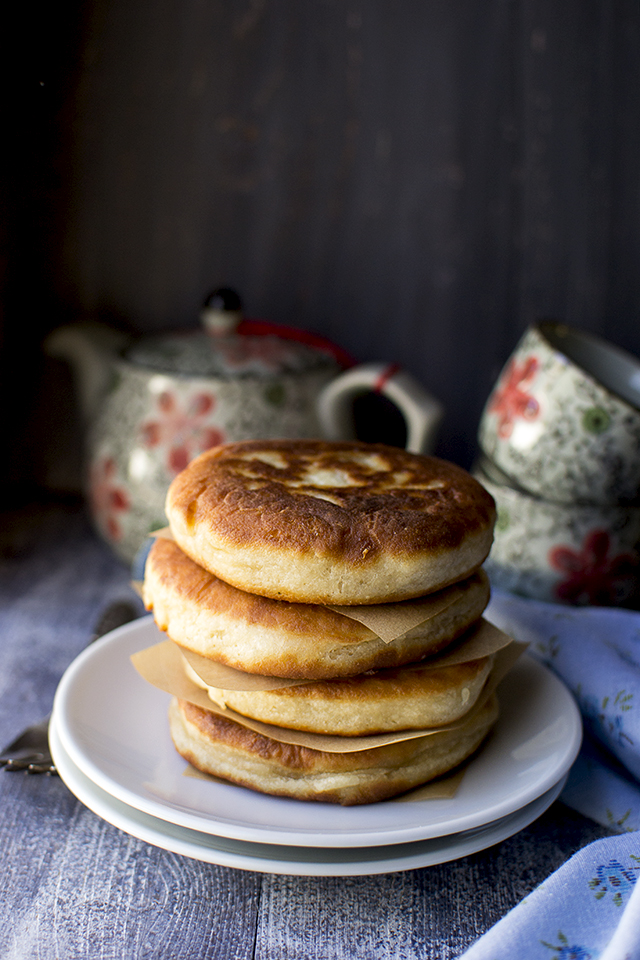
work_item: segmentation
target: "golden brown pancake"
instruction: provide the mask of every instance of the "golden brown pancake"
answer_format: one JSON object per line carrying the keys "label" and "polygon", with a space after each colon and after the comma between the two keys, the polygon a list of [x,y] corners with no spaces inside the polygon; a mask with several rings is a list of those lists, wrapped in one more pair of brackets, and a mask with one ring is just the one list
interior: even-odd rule
{"label": "golden brown pancake", "polygon": [[193,561],[171,540],[157,538],[146,561],[143,595],[147,609],[153,609],[156,624],[183,648],[248,673],[299,679],[321,679],[354,675],[369,670],[403,665],[437,653],[458,637],[480,617],[489,600],[490,589],[487,575],[482,571],[430,598],[430,603],[450,604],[430,619],[388,644],[361,623],[323,606],[280,601],[244,592],[222,581]]}
{"label": "golden brown pancake", "polygon": [[186,554],[211,573],[242,590],[281,600],[318,604],[377,604],[417,597],[466,578],[480,566],[490,550],[495,516],[494,500],[474,478],[458,466],[436,458],[417,455],[385,445],[296,440],[267,440],[232,443],[213,448],[196,458],[173,480],[167,495],[166,510],[173,536]]}
{"label": "golden brown pancake", "polygon": [[438,668],[420,665],[381,671],[347,678],[303,684],[270,690],[237,691],[208,687],[185,660],[185,670],[192,681],[208,691],[210,697],[215,703],[232,709],[243,716],[285,728],[330,735],[355,736],[410,729],[424,729],[446,725],[459,719],[471,710],[482,691],[491,669],[493,657]]}
{"label": "golden brown pancake", "polygon": [[169,712],[171,734],[177,751],[199,770],[260,792],[303,800],[312,800],[352,805],[384,800],[418,786],[451,770],[474,752],[488,733],[498,714],[497,700],[493,694],[484,706],[456,728],[363,751],[343,753],[331,753],[280,742],[252,731],[229,719],[221,717],[181,700],[173,699]]}

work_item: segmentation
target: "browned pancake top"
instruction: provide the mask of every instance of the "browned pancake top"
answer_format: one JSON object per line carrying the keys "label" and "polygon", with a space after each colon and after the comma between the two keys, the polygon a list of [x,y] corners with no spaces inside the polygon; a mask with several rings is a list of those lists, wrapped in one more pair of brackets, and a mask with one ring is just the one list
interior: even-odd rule
{"label": "browned pancake top", "polygon": [[460,467],[437,458],[417,455],[380,444],[274,440],[237,442],[214,448],[197,457],[172,483],[167,500],[168,516],[179,515],[188,529],[203,525],[219,541],[231,546],[252,545],[279,546],[291,550],[341,558],[352,563],[374,560],[377,554],[410,555],[456,549],[468,536],[491,528],[495,517],[494,500],[475,479]]}

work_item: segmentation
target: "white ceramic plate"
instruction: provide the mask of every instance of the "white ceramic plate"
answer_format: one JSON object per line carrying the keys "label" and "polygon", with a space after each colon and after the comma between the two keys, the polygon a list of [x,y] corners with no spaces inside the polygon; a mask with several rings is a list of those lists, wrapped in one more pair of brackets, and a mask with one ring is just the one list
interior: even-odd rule
{"label": "white ceramic plate", "polygon": [[577,754],[581,739],[580,714],[569,691],[549,670],[525,655],[500,687],[501,717],[479,754],[470,765],[454,799],[375,803],[354,808],[269,797],[241,787],[184,776],[187,764],[174,750],[168,731],[167,712],[169,697],[141,679],[129,661],[130,655],[164,638],[149,616],[112,632],[83,652],[66,671],[57,690],[54,706],[59,741],[73,763],[97,786],[125,804],[154,817],[196,831],[250,842],[319,847],[366,847],[425,840],[475,829],[514,813],[551,789],[567,772]]}
{"label": "white ceramic plate", "polygon": [[432,866],[476,853],[505,839],[525,827],[543,813],[559,795],[566,780],[566,776],[550,790],[523,808],[497,822],[449,837],[374,847],[315,848],[256,843],[225,838],[188,829],[154,817],[125,804],[97,786],[74,764],[62,746],[57,732],[54,714],[50,728],[50,746],[59,774],[76,797],[98,816],[127,833],[162,849],[209,863],[245,870],[301,876],[354,876],[371,875]]}

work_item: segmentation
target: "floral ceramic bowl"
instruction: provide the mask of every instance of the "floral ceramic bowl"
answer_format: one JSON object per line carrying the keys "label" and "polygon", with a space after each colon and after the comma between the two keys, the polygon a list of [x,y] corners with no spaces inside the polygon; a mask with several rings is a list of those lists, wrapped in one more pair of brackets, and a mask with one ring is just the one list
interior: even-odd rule
{"label": "floral ceramic bowl", "polygon": [[515,349],[486,404],[479,427],[479,441],[483,452],[517,484],[532,493],[551,501],[607,504],[634,501],[640,493],[640,361],[600,338],[549,320],[530,327]]}
{"label": "floral ceramic bowl", "polygon": [[497,519],[493,545],[485,567],[495,587],[535,599],[571,604],[613,606],[629,603],[636,593],[640,570],[637,546],[640,539],[640,507],[620,505],[565,505],[543,500],[496,481],[496,471],[483,460],[473,468],[474,475],[493,496],[497,507]]}

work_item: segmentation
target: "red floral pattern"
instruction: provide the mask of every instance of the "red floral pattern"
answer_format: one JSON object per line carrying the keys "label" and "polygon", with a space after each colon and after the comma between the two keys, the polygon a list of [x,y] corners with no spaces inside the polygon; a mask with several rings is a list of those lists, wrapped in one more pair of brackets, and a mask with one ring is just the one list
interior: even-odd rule
{"label": "red floral pattern", "polygon": [[122,537],[121,517],[130,507],[129,499],[125,489],[117,483],[117,466],[113,457],[107,456],[96,462],[91,468],[89,484],[89,494],[92,513],[98,526],[110,540],[118,542]]}
{"label": "red floral pattern", "polygon": [[172,391],[164,391],[157,397],[157,418],[142,424],[141,428],[143,444],[149,448],[164,447],[167,467],[170,473],[177,474],[198,454],[225,441],[225,435],[221,430],[208,424],[207,419],[215,407],[215,396],[208,393],[198,393],[191,396],[183,405]]}
{"label": "red floral pattern", "polygon": [[533,420],[539,415],[539,402],[522,388],[529,387],[537,372],[539,363],[536,357],[530,355],[520,364],[513,358],[509,364],[490,400],[489,411],[498,415],[498,435],[503,438],[508,438],[512,433],[515,419],[519,417],[528,420]]}
{"label": "red floral pattern", "polygon": [[549,563],[555,569],[566,575],[565,579],[556,586],[557,599],[573,604],[613,605],[628,597],[634,586],[639,557],[633,551],[610,556],[611,543],[609,533],[605,530],[594,530],[586,536],[581,551],[574,551],[568,547],[560,546],[550,550]]}

